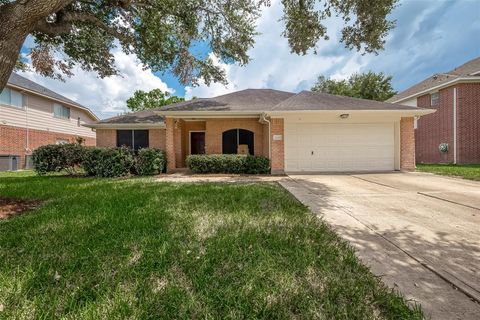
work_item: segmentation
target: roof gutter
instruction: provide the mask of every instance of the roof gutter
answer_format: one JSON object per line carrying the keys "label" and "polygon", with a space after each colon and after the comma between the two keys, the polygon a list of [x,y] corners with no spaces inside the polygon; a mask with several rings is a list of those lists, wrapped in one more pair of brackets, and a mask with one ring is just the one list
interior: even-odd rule
{"label": "roof gutter", "polygon": [[418,108],[414,109],[396,109],[358,110],[347,109],[329,110],[296,110],[274,111],[276,110],[269,111],[255,112],[247,111],[249,112],[215,111],[155,111],[156,114],[167,117],[186,118],[214,118],[237,117],[248,117],[257,118],[262,116],[262,114],[266,113],[270,116],[277,116],[297,114],[301,113],[304,114],[321,114],[344,113],[354,113],[371,114],[383,112],[390,114],[406,115],[411,116],[419,116],[432,113],[436,111],[435,109],[429,109]]}
{"label": "roof gutter", "polygon": [[267,113],[273,117],[278,116],[282,116],[300,114],[339,114],[343,113],[356,114],[365,114],[363,115],[373,114],[384,113],[392,115],[409,116],[421,116],[432,113],[436,111],[435,109],[426,109],[421,108],[417,109],[410,109],[400,110],[396,109],[392,110],[387,110],[383,109],[377,110],[353,110],[349,109],[329,110],[299,110],[277,111],[271,111]]}
{"label": "roof gutter", "polygon": [[207,118],[214,118],[237,117],[247,117],[258,118],[265,111],[154,111],[156,114],[167,117],[186,118],[198,117]]}
{"label": "roof gutter", "polygon": [[417,97],[428,93],[438,91],[438,90],[456,83],[463,82],[476,82],[480,81],[480,76],[471,76],[469,77],[460,77],[439,85],[429,88],[413,94],[406,97],[395,100],[393,100],[389,103],[397,103]]}
{"label": "roof gutter", "polygon": [[95,121],[99,121],[100,120],[89,108],[70,103],[53,97],[40,93],[36,91],[32,90],[19,86],[8,83],[7,82],[7,86],[15,89],[20,90],[25,92],[43,97],[60,103],[63,104],[86,111]]}
{"label": "roof gutter", "polygon": [[157,123],[99,123],[83,124],[84,128],[85,127],[96,129],[163,129],[165,128],[165,124],[164,122],[161,122]]}

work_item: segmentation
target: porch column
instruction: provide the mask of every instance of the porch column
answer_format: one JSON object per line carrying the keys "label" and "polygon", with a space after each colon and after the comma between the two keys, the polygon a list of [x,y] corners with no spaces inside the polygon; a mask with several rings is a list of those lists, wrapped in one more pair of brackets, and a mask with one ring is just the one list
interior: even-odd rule
{"label": "porch column", "polygon": [[271,118],[271,134],[270,138],[271,144],[271,174],[284,174],[284,118]]}
{"label": "porch column", "polygon": [[176,167],[176,160],[175,143],[174,139],[175,133],[174,135],[175,127],[175,120],[172,118],[165,118],[166,133],[165,150],[167,161],[167,173],[172,172]]}
{"label": "porch column", "polygon": [[402,117],[400,123],[400,169],[408,171],[415,170],[415,144],[414,121],[414,117],[407,117],[409,118]]}

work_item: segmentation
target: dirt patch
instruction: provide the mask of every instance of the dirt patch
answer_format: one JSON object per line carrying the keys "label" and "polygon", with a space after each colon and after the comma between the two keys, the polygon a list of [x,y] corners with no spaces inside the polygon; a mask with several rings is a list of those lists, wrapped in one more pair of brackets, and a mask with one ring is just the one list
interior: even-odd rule
{"label": "dirt patch", "polygon": [[39,200],[24,200],[20,199],[4,198],[0,197],[0,220],[24,213],[24,212],[38,208],[43,202]]}

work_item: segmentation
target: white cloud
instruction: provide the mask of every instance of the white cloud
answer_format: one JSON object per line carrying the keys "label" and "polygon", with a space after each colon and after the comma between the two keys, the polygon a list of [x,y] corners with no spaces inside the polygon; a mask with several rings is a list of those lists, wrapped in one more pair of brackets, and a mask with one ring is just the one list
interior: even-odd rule
{"label": "white cloud", "polygon": [[280,20],[282,13],[282,6],[279,0],[274,0],[270,7],[264,9],[262,16],[258,22],[258,31],[262,34],[256,37],[255,47],[249,51],[252,61],[245,67],[222,64],[226,70],[229,83],[227,87],[216,84],[207,87],[204,83],[198,87],[186,87],[186,98],[193,96],[207,97],[248,88],[268,88],[291,91],[298,91],[308,89],[312,86],[318,75],[322,74],[337,79],[347,79],[352,73],[372,70],[393,75],[393,85],[398,90],[402,90],[436,72],[449,70],[479,55],[480,51],[477,42],[471,40],[479,35],[480,25],[475,19],[479,12],[475,1],[402,1],[389,18],[397,21],[397,26],[387,35],[385,49],[377,55],[371,54],[362,55],[354,50],[350,51],[339,42],[341,28],[344,22],[339,18],[332,18],[325,21],[330,40],[320,40],[317,49],[318,55],[311,53],[304,56],[299,56],[291,53],[286,39],[280,36],[284,26]]}
{"label": "white cloud", "polygon": [[91,72],[87,72],[78,67],[73,70],[74,74],[71,78],[67,78],[65,82],[43,77],[31,71],[22,73],[21,74],[26,77],[77,102],[90,108],[101,118],[110,117],[126,111],[126,100],[133,95],[136,90],[144,90],[146,91],[158,88],[164,91],[174,92],[161,79],[154,75],[150,69],[144,70],[135,55],[128,55],[116,48],[113,52],[116,66],[119,71],[119,76],[114,76],[101,79],[96,76],[96,73]]}
{"label": "white cloud", "polygon": [[282,15],[282,5],[280,1],[273,0],[270,7],[265,8],[258,22],[258,30],[261,34],[256,37],[255,47],[249,51],[251,61],[247,66],[243,67],[221,63],[216,57],[210,56],[225,68],[229,84],[225,86],[218,84],[213,84],[209,87],[202,83],[197,87],[186,87],[186,99],[193,96],[208,97],[248,88],[270,88],[289,91],[299,91],[309,89],[320,74],[330,73],[333,65],[341,68],[331,75],[342,78],[349,74],[357,71],[367,63],[368,57],[357,55],[345,58],[342,45],[338,44],[338,32],[341,26],[340,19],[331,19],[326,22],[330,37],[330,41],[320,41],[317,50],[319,54],[310,53],[304,56],[292,54],[286,38],[280,35],[284,27],[283,22],[279,21]]}

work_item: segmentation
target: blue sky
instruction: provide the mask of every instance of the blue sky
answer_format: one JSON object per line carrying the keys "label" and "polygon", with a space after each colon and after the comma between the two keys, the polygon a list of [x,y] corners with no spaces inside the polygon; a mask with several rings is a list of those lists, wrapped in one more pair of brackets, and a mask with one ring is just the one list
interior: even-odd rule
{"label": "blue sky", "polygon": [[[362,55],[354,51],[347,50],[338,41],[341,20],[331,19],[326,22],[331,40],[318,42],[317,55],[312,53],[302,56],[291,54],[286,40],[280,36],[283,27],[282,22],[278,21],[282,13],[282,8],[279,0],[272,0],[272,5],[264,10],[258,22],[258,30],[261,34],[256,39],[255,47],[249,51],[252,61],[248,66],[227,65],[217,61],[226,70],[229,85],[214,84],[208,87],[203,84],[195,88],[182,86],[172,75],[158,73],[154,74],[149,70],[143,70],[135,57],[127,56],[119,51],[115,53],[116,62],[122,76],[103,79],[98,79],[95,74],[76,69],[75,76],[63,82],[43,78],[30,72],[26,76],[56,91],[89,107],[102,118],[113,116],[125,110],[125,101],[137,89],[149,90],[155,88],[160,88],[188,98],[192,96],[203,97],[213,96],[247,88],[269,88],[290,91],[308,90],[320,74],[339,79],[348,77],[351,73],[371,70],[392,75],[394,88],[401,91],[435,73],[448,71],[463,63],[480,55],[480,0],[461,0],[453,1],[431,0],[404,0],[392,13],[391,18],[397,21],[396,28],[388,34],[385,50],[376,55],[372,54]],[[203,46],[202,53],[209,54],[207,46]]]}

